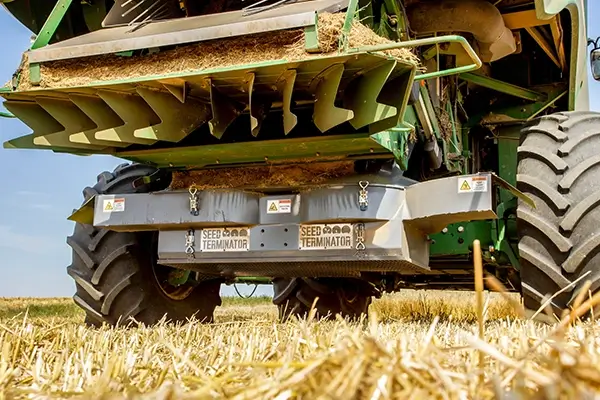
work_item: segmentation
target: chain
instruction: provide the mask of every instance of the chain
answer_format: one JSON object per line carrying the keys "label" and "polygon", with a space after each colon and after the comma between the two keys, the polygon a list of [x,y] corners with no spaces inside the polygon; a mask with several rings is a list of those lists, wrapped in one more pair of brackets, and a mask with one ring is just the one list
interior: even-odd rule
{"label": "chain", "polygon": [[364,257],[364,253],[366,249],[365,243],[364,242],[365,238],[364,237],[365,227],[364,223],[359,223],[355,225],[356,233],[356,247],[355,245],[356,252],[356,256],[360,258]]}
{"label": "chain", "polygon": [[189,192],[190,213],[195,216],[199,216],[198,203],[198,196],[197,194],[198,190],[194,187],[190,187]]}
{"label": "chain", "polygon": [[194,247],[195,243],[195,238],[194,229],[189,229],[185,236],[185,252],[188,256],[188,258],[194,258],[195,251]]}
{"label": "chain", "polygon": [[359,197],[358,201],[359,205],[361,211],[366,211],[368,207],[368,195],[367,188],[370,182],[366,181],[361,181],[360,180],[359,185],[361,189],[359,192]]}

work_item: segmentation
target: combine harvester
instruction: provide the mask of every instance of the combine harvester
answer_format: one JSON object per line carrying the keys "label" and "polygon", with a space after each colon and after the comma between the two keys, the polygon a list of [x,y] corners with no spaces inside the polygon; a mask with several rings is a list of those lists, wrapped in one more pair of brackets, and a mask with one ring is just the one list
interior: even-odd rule
{"label": "combine harvester", "polygon": [[588,111],[588,67],[600,78],[600,50],[588,51],[586,16],[585,0],[210,0],[85,0],[0,0],[5,8],[37,35],[10,83],[1,90],[6,117],[16,117],[32,129],[30,134],[5,142],[6,148],[47,150],[80,155],[107,154],[132,162],[99,174],[96,185],[83,189],[84,202],[69,218],[77,223],[67,242],[73,249],[73,262],[66,270],[77,286],[74,301],[86,312],[88,324],[113,324],[132,318],[151,325],[165,315],[174,322],[193,316],[211,322],[222,285],[241,282],[272,283],[281,318],[305,314],[316,298],[319,315],[330,313],[355,318],[365,313],[373,297],[407,288],[471,290],[474,286],[471,246],[475,238],[481,240],[485,270],[523,297],[526,308],[537,309],[550,295],[562,290],[551,302],[558,315],[581,288],[595,292],[600,284],[600,114]]}

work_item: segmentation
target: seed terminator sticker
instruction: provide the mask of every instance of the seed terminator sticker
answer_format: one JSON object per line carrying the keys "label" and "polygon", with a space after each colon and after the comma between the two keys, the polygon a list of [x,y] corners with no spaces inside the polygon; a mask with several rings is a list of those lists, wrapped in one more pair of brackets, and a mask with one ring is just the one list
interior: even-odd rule
{"label": "seed terminator sticker", "polygon": [[353,245],[353,226],[350,224],[316,224],[312,225],[301,225],[299,233],[299,250],[321,250],[344,249],[351,249]]}

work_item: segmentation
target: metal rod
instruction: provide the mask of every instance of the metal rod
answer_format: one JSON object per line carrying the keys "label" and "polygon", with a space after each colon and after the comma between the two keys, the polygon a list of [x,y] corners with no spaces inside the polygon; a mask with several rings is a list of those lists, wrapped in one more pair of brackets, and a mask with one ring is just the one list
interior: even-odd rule
{"label": "metal rod", "polygon": [[472,73],[464,73],[459,75],[459,78],[463,80],[495,91],[531,101],[545,101],[548,97],[541,93],[528,89],[485,76]]}
{"label": "metal rod", "polygon": [[344,22],[342,29],[340,40],[342,41],[340,48],[344,51],[346,51],[348,47],[348,38],[350,31],[352,27],[352,23],[355,16],[356,11],[358,4],[358,0],[349,0]]}
{"label": "metal rod", "polygon": [[[474,240],[473,245],[474,270],[476,297],[476,306],[479,332],[479,339],[483,341],[484,339],[483,303],[483,292],[484,288],[481,246],[479,240]],[[480,349],[479,354],[479,365],[480,371],[479,370],[480,385],[483,381],[483,371],[485,355]]]}
{"label": "metal rod", "polygon": [[373,52],[396,49],[403,48],[408,48],[450,42],[455,42],[460,44],[473,62],[474,63],[466,66],[457,67],[446,70],[438,71],[417,75],[414,80],[418,81],[468,72],[481,68],[482,62],[468,42],[464,37],[457,35],[446,35],[444,36],[412,40],[403,42],[397,42],[388,44],[364,46],[348,49],[347,53],[364,52]]}
{"label": "metal rod", "polygon": [[262,277],[238,277],[233,281],[236,283],[244,283],[257,284],[255,285],[262,284],[270,284],[272,283],[270,278]]}

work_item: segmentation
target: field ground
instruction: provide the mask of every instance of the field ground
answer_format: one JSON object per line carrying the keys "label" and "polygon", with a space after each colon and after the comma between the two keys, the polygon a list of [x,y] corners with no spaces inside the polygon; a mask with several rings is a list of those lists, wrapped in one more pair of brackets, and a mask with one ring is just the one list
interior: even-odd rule
{"label": "field ground", "polygon": [[479,340],[474,292],[406,292],[385,296],[372,304],[370,321],[353,324],[342,321],[292,321],[284,324],[276,322],[277,312],[269,297],[248,299],[224,298],[223,306],[218,308],[215,323],[209,325],[192,322],[182,326],[161,326],[150,328],[93,330],[82,326],[83,315],[70,299],[0,299],[0,398],[74,398],[97,399],[137,398],[167,399],[208,398],[259,399],[475,399],[577,399],[600,398],[600,322],[577,322],[563,331],[551,325],[520,318],[516,309],[497,293],[485,294],[485,337]]}

